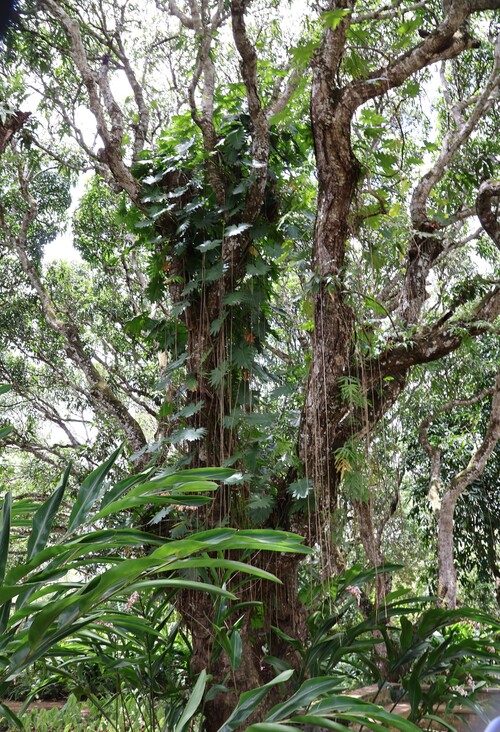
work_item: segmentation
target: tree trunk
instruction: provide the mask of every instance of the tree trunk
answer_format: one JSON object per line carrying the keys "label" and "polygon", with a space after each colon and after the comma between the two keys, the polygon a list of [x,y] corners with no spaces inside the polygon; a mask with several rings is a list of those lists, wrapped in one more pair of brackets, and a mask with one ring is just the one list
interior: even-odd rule
{"label": "tree trunk", "polygon": [[[457,580],[454,559],[454,513],[457,501],[462,494],[483,472],[488,461],[500,438],[500,371],[496,374],[495,385],[469,400],[456,400],[442,405],[436,414],[445,412],[456,406],[474,403],[488,395],[492,395],[490,416],[484,438],[464,469],[453,477],[442,498],[438,522],[438,596],[440,604],[451,609],[456,608]],[[431,481],[438,482],[440,463],[440,449],[430,447],[426,431],[432,416],[423,421],[420,430],[421,443],[431,457]]]}
{"label": "tree trunk", "polygon": [[454,561],[454,512],[458,496],[448,490],[443,497],[440,510],[438,524],[438,597],[441,605],[453,610],[456,606],[457,583],[456,572]]}
{"label": "tree trunk", "polygon": [[[367,501],[355,501],[354,506],[359,523],[359,529],[362,542],[368,561],[373,568],[384,566],[386,560],[381,548],[381,537],[377,533],[374,523],[373,508],[373,502],[371,498]],[[377,609],[384,606],[386,596],[390,592],[392,584],[390,574],[382,572],[378,572],[375,579],[375,608]]]}
{"label": "tree trunk", "polygon": [[[298,591],[297,572],[300,558],[290,555],[278,555],[262,553],[253,558],[252,563],[272,573],[281,580],[281,585],[263,580],[247,582],[241,587],[242,576],[233,577],[228,589],[235,588],[239,602],[258,602],[257,606],[228,615],[221,632],[227,636],[238,619],[243,615],[245,620],[237,626],[241,641],[241,658],[232,668],[230,660],[218,641],[214,626],[217,621],[214,600],[207,593],[183,592],[179,608],[191,636],[193,648],[191,670],[196,677],[204,668],[212,675],[213,681],[226,687],[227,691],[219,692],[204,708],[205,719],[204,732],[216,732],[228,718],[234,709],[241,693],[265,684],[276,676],[276,671],[265,659],[270,655],[281,659],[298,670],[301,657],[287,641],[272,629],[277,627],[281,634],[298,640],[302,644],[306,643],[306,613],[298,601]],[[277,687],[272,689],[247,723],[260,722],[269,709],[280,700],[281,692]]]}

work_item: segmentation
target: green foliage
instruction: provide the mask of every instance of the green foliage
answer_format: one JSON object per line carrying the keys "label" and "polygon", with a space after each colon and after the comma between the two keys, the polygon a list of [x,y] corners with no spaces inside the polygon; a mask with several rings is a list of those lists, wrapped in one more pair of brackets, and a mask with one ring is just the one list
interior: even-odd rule
{"label": "green foliage", "polygon": [[[282,551],[306,551],[296,536],[274,531],[237,531],[217,528],[174,541],[122,526],[112,529],[96,528],[104,516],[117,518],[141,500],[186,503],[203,498],[217,487],[213,480],[230,478],[230,469],[200,469],[146,476],[105,484],[119,450],[85,480],[70,517],[66,535],[50,544],[51,527],[67,483],[68,471],[44,505],[29,508],[32,518],[27,558],[8,570],[0,590],[3,614],[18,597],[2,639],[2,694],[7,693],[13,680],[42,659],[48,666],[42,686],[66,679],[106,721],[107,729],[163,729],[163,725],[181,732],[200,711],[209,687],[203,672],[193,685],[188,676],[189,639],[183,635],[172,601],[181,588],[208,591],[214,596],[215,654],[226,653],[234,670],[240,665],[242,648],[237,616],[242,610],[233,594],[225,589],[234,573],[273,580],[267,572],[224,556],[226,552]],[[422,609],[428,598],[406,599],[399,593],[361,622],[345,622],[367,581],[372,581],[379,570],[351,571],[337,578],[329,591],[339,610],[332,616],[327,600],[311,617],[312,644],[304,650],[303,674],[310,675],[289,698],[273,707],[263,721],[246,729],[298,729],[304,723],[337,730],[339,720],[362,724],[375,731],[386,725],[404,732],[415,732],[412,722],[436,717],[436,708],[445,701],[449,708],[464,700],[464,685],[473,680],[475,690],[498,677],[499,624],[485,614],[465,608],[455,611]],[[410,721],[396,717],[377,705],[337,693],[354,682],[386,684],[397,679],[411,704]],[[241,725],[258,707],[271,688],[291,679],[291,669],[259,689],[245,692],[220,732],[229,732]],[[66,709],[45,711],[37,720],[38,730],[74,722],[77,730],[81,709],[72,699]],[[11,511],[17,523],[27,505],[10,507],[8,496],[4,498],[0,543],[2,562],[6,562]],[[84,572],[93,567],[97,573],[91,581],[64,579],[69,570]],[[30,716],[19,721],[6,707],[3,715],[20,729],[29,729]],[[474,688],[464,702],[474,705]],[[123,550],[132,551],[137,555],[124,559]],[[92,730],[95,717],[93,711],[87,727]],[[150,544],[146,556],[140,550]]]}
{"label": "green foliage", "polygon": [[151,730],[164,728],[165,722],[164,714],[160,706],[155,710],[152,717],[149,707],[141,705],[140,700],[133,695],[123,695],[116,700],[109,701],[103,706],[96,707],[89,703],[79,702],[74,694],[70,694],[65,704],[59,708],[35,708],[24,713],[20,720],[21,727],[14,723],[8,726],[0,721],[0,730],[20,729],[24,732],[107,732],[111,729],[115,732],[140,732],[145,729]]}
{"label": "green foliage", "polygon": [[[304,675],[318,676],[329,673],[340,688],[376,683],[381,690],[389,684],[393,701],[409,701],[411,708],[409,719],[419,724],[438,715],[438,707],[445,705],[447,713],[456,706],[469,706],[477,711],[477,692],[486,684],[496,684],[500,675],[499,652],[500,623],[494,617],[470,608],[462,608],[450,611],[433,606],[431,597],[411,598],[408,591],[389,594],[383,607],[369,610],[371,604],[364,588],[380,571],[391,572],[391,566],[365,572],[351,570],[337,578],[330,587],[336,610],[332,613],[328,599],[310,617],[312,641],[304,656]],[[359,620],[362,606],[364,618]]]}
{"label": "green foliage", "polygon": [[92,264],[98,264],[108,269],[117,263],[124,254],[123,241],[126,231],[119,219],[119,208],[122,198],[113,194],[108,185],[99,176],[94,176],[87,182],[85,192],[79,202],[78,208],[73,219],[74,246],[81,255],[84,260]]}
{"label": "green foliage", "polygon": [[[412,415],[413,410],[427,398],[426,414],[430,415],[444,403],[458,398],[469,399],[492,384],[495,377],[497,348],[496,342],[488,337],[481,342],[469,344],[463,355],[451,357],[447,365],[436,365],[427,370],[427,385],[425,391],[417,386],[401,413],[404,421],[406,461],[412,476],[411,505],[410,519],[415,519],[417,540],[428,549],[433,548],[435,519],[428,498],[428,458],[423,452],[418,437],[419,422]],[[496,571],[500,531],[498,508],[500,499],[499,468],[499,451],[497,447],[486,466],[485,470],[460,498],[456,506],[454,523],[455,541],[455,559],[459,575],[459,595],[466,604],[478,604],[491,612],[496,612],[498,604],[492,580]],[[489,400],[485,399],[471,405],[460,405],[436,416],[429,428],[429,438],[432,445],[441,449],[441,476],[444,486],[455,475],[466,466],[486,429],[489,413]],[[434,587],[434,563],[427,567],[429,586]]]}
{"label": "green foliage", "polygon": [[[319,70],[321,48],[337,57],[328,101],[349,89],[379,89],[385,65],[412,52],[441,23],[443,7],[435,0],[405,10],[371,0],[356,11],[308,9],[303,23],[279,25],[283,6],[273,1],[247,17],[248,36],[256,51],[257,97],[268,111],[286,88],[287,107],[269,117],[269,165],[259,212],[248,216],[249,195],[260,171],[254,160],[256,129],[226,27],[189,35],[196,18],[171,35],[161,23],[144,23],[138,4],[125,3],[121,20],[105,0],[96,18],[94,3],[63,7],[79,29],[88,76],[81,78],[66,30],[44,4],[24,0],[21,27],[0,61],[1,123],[44,87],[39,109],[2,155],[2,228],[6,245],[0,264],[6,307],[0,317],[1,380],[13,382],[13,394],[1,391],[3,409],[16,418],[0,432],[9,441],[0,475],[6,487],[0,522],[0,662],[5,684],[46,662],[53,680],[78,678],[78,686],[116,726],[139,726],[141,707],[148,709],[147,724],[181,732],[201,718],[203,701],[218,691],[207,674],[189,677],[190,638],[184,634],[173,604],[179,591],[203,590],[213,596],[213,655],[237,676],[243,662],[246,606],[263,628],[263,606],[239,604],[227,587],[273,579],[245,562],[260,550],[299,551],[299,540],[254,527],[320,524],[315,507],[326,508],[301,461],[314,455],[314,445],[298,445],[314,330],[325,267],[336,271],[326,280],[328,295],[342,298],[355,324],[332,357],[335,393],[312,407],[345,410],[339,440],[332,437],[331,496],[339,526],[326,540],[357,559],[361,554],[355,512],[369,507],[378,546],[395,556],[402,545],[419,551],[424,538],[432,551],[434,521],[424,506],[429,467],[417,443],[418,417],[424,405],[434,408],[464,384],[466,397],[498,361],[496,353],[476,360],[488,369],[464,369],[461,363],[394,375],[377,378],[372,359],[391,360],[392,350],[471,311],[497,283],[498,251],[483,239],[462,245],[480,180],[497,176],[496,114],[485,114],[423,203],[433,229],[416,234],[409,203],[420,176],[451,142],[459,112],[466,121],[493,65],[488,11],[466,21],[482,43],[443,67],[447,93],[440,100],[432,74],[424,70],[359,107],[344,142],[360,163],[349,206],[334,224],[347,232],[333,259],[316,268],[325,243],[317,238],[312,256],[317,189],[313,158],[328,135],[327,119],[318,125],[314,149],[308,106],[311,69]],[[327,598],[311,618],[312,644],[304,650],[304,676],[294,681],[286,672],[259,689],[244,694],[224,730],[243,725],[268,693],[278,698],[280,684],[294,684],[294,695],[280,702],[254,730],[284,730],[311,723],[338,730],[344,722],[378,728],[392,723],[384,711],[337,695],[341,685],[397,677],[410,701],[414,720],[433,713],[439,701],[454,704],[468,672],[481,684],[497,673],[487,648],[497,648],[497,628],[483,617],[487,629],[469,637],[455,615],[435,614],[422,603],[390,594],[384,612],[374,615],[370,593],[358,595],[368,575],[353,574],[308,590],[315,600]],[[457,507],[457,561],[468,593],[478,577],[493,601],[491,577],[498,571],[498,455]],[[435,420],[429,434],[432,445],[444,448],[443,477],[452,475],[485,426],[486,409],[478,407]],[[116,448],[118,423],[87,379],[90,364],[146,435],[133,457],[145,472],[121,479],[125,461]],[[103,174],[89,179],[74,218],[74,242],[85,263],[44,266],[41,251],[65,226],[72,173],[92,168]],[[400,314],[397,293],[427,244],[435,246],[420,321],[409,325]],[[53,329],[13,249],[32,196],[38,210],[28,227],[27,251],[64,327]],[[91,92],[93,112],[103,103],[94,146],[79,122]],[[142,200],[130,204],[116,171],[132,163]],[[371,428],[409,378],[410,408],[394,406],[379,433]],[[367,414],[359,433],[371,432],[369,444],[346,436],[354,414]],[[119,77],[130,82],[140,67],[130,98],[111,101]],[[79,336],[86,369],[72,363],[67,334]],[[70,454],[74,461],[56,486],[47,472]],[[393,485],[401,489],[398,516],[382,505]],[[429,561],[423,572],[412,566],[416,583],[433,582]],[[470,330],[460,321],[454,332],[470,349]],[[338,170],[334,164],[319,178],[322,193]],[[190,472],[189,465],[225,464],[219,471]],[[73,422],[92,433],[91,444],[66,426]],[[145,130],[140,99],[146,99],[151,125]],[[488,266],[488,275],[476,274],[478,254]],[[351,598],[334,614],[326,604]],[[283,670],[285,659],[271,657],[270,666]],[[308,565],[312,577],[321,573],[319,560]],[[69,444],[50,439],[63,428]],[[41,501],[15,497],[27,489]],[[211,63],[217,87],[209,97]],[[300,643],[283,635],[282,640],[300,651]],[[227,2],[217,15],[226,21]],[[153,696],[166,703],[158,712]],[[156,3],[160,16],[169,4]],[[407,522],[406,503],[415,509]],[[397,719],[395,728],[413,729]],[[207,5],[200,22],[212,15]]]}
{"label": "green foliage", "polygon": [[[198,677],[186,704],[183,689],[190,686],[186,664],[190,645],[180,629],[172,602],[178,590],[190,588],[213,593],[215,606],[216,645],[237,669],[242,655],[238,621],[226,622],[240,612],[233,594],[224,589],[235,572],[273,580],[267,572],[224,557],[225,551],[306,551],[296,536],[275,532],[216,529],[195,534],[184,540],[173,541],[122,526],[112,529],[95,528],[105,515],[117,518],[142,498],[188,503],[216,489],[213,479],[228,479],[230,469],[197,469],[159,475],[139,476],[113,484],[105,483],[119,450],[85,480],[70,517],[67,533],[55,543],[50,543],[51,527],[67,483],[68,471],[44,505],[29,508],[32,518],[27,558],[8,570],[0,590],[3,614],[16,596],[18,600],[2,639],[2,694],[7,693],[13,679],[42,658],[48,664],[43,686],[67,677],[107,721],[108,729],[134,729],[140,718],[151,731],[165,725],[182,731],[199,709],[208,687],[204,673]],[[374,570],[340,576],[331,588],[340,611],[334,615],[317,612],[311,617],[312,643],[304,655],[304,671],[311,675],[291,697],[272,708],[262,723],[249,728],[295,729],[305,723],[336,729],[338,720],[360,722],[377,731],[379,723],[406,732],[415,730],[411,723],[435,714],[438,704],[461,702],[463,685],[473,679],[476,688],[500,674],[496,658],[500,647],[492,635],[500,630],[500,625],[484,614],[466,609],[454,611],[420,610],[427,599],[387,598],[386,606],[357,624],[345,625],[346,614],[366,581],[374,579]],[[348,683],[374,681],[381,685],[397,677],[412,706],[410,722],[393,716],[378,706],[336,693]],[[249,718],[272,687],[291,678],[288,670],[263,687],[244,694],[220,732],[230,732]],[[0,542],[2,562],[6,562],[11,511],[16,525],[27,506],[11,507],[8,496],[4,500]],[[73,700],[65,711],[51,710],[41,715],[37,729],[67,723],[70,716],[76,719],[81,710]],[[69,570],[86,571],[90,566],[99,573],[90,581],[64,579]],[[3,713],[22,730],[30,718],[18,721],[6,708]],[[196,570],[197,580],[187,579],[186,570]],[[124,549],[135,551],[136,557],[123,558]],[[141,556],[140,548],[150,544],[149,554]],[[376,660],[384,658],[385,672]],[[43,600],[48,595],[51,602],[44,607]],[[379,657],[381,641],[386,651]],[[102,702],[102,693],[113,698]]]}
{"label": "green foliage", "polygon": [[[235,596],[224,588],[233,573],[274,580],[268,572],[224,557],[227,551],[253,552],[262,550],[307,552],[297,536],[271,531],[237,531],[230,529],[212,529],[175,542],[127,526],[127,511],[147,503],[157,505],[198,505],[211,499],[205,494],[218,488],[214,481],[228,478],[233,472],[227,469],[199,469],[156,475],[151,472],[113,483],[109,481],[110,472],[120,453],[120,447],[107,461],[93,471],[82,483],[64,534],[52,542],[51,528],[62,502],[69,475],[69,467],[54,493],[41,506],[11,503],[10,493],[4,495],[0,536],[0,597],[3,632],[0,648],[1,671],[0,688],[2,694],[8,693],[12,681],[40,659],[51,662],[52,680],[67,677],[77,681],[81,692],[100,705],[94,689],[98,679],[106,679],[125,694],[138,690],[148,700],[159,695],[173,700],[168,714],[180,716],[177,729],[182,730],[201,702],[204,685],[201,676],[185,709],[175,678],[181,679],[183,663],[176,669],[177,648],[181,637],[172,606],[173,597],[180,589],[202,590],[231,599]],[[32,515],[26,558],[11,566],[7,566],[12,515],[15,527],[27,512]],[[81,667],[82,657],[87,667],[101,670],[92,679],[75,676],[71,669]],[[114,516],[116,528],[101,529],[101,518]],[[90,570],[93,576],[89,581],[84,577]],[[219,581],[218,572],[222,572],[225,578]]]}

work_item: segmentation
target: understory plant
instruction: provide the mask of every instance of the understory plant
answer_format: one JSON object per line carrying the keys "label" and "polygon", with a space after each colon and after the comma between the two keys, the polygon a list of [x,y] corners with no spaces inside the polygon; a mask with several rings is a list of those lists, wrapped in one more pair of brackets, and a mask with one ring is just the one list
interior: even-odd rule
{"label": "understory plant", "polygon": [[[277,582],[273,574],[251,564],[252,553],[264,551],[309,553],[299,536],[286,532],[258,530],[239,531],[229,528],[214,528],[174,540],[129,526],[131,512],[153,506],[160,511],[169,505],[194,507],[210,503],[210,493],[233,474],[230,469],[151,470],[113,482],[111,475],[121,447],[82,481],[68,517],[63,500],[70,479],[69,465],[52,495],[42,503],[13,499],[9,491],[4,494],[0,526],[0,697],[10,695],[14,682],[43,662],[44,674],[39,685],[32,676],[32,687],[18,716],[2,701],[0,711],[7,725],[19,730],[31,729],[33,717],[24,715],[28,702],[49,685],[66,681],[98,716],[97,729],[183,732],[203,726],[203,703],[214,693],[207,670],[190,679],[187,662],[191,641],[181,628],[174,602],[178,592],[188,589],[207,593],[238,608],[237,597],[227,589],[233,577],[238,579],[230,586],[241,587],[246,577]],[[415,726],[372,705],[332,695],[337,681],[329,676],[307,680],[288,700],[272,707],[264,723],[251,724],[248,730],[288,730],[306,722],[336,728],[338,719],[358,721],[375,730],[386,723],[403,732],[413,732]],[[244,693],[219,732],[230,732],[242,726],[256,711],[269,690],[281,687],[284,697],[293,669],[283,671],[262,687]],[[32,728],[77,730],[79,712],[72,702],[70,711],[44,710]],[[235,664],[241,651],[236,619],[233,626],[214,631],[219,646]],[[15,563],[8,551],[19,528],[28,529],[25,555]],[[64,533],[54,535],[55,520],[66,525]]]}
{"label": "understory plant", "polygon": [[[130,526],[133,512],[177,506],[195,507],[209,503],[219,481],[229,480],[234,472],[228,468],[146,471],[114,482],[111,476],[120,448],[82,481],[68,516],[64,501],[71,470],[69,465],[52,495],[41,504],[4,494],[0,526],[0,694],[3,699],[14,694],[14,683],[30,674],[31,686],[19,716],[3,701],[0,708],[6,724],[20,730],[78,730],[82,711],[74,700],[63,710],[45,710],[36,720],[25,712],[29,701],[54,684],[72,690],[91,712],[85,729],[136,730],[183,732],[203,728],[203,705],[221,689],[212,682],[209,668],[193,676],[189,667],[191,640],[176,609],[176,599],[183,589],[211,594],[219,627],[212,628],[213,653],[226,653],[232,669],[241,661],[240,617],[246,606],[235,595],[247,581],[277,581],[273,575],[251,563],[256,551],[309,553],[298,535],[279,531],[215,528],[172,539]],[[270,682],[242,694],[218,732],[229,732],[246,727],[247,732],[288,732],[308,725],[340,731],[346,723],[359,724],[375,731],[388,727],[405,732],[416,732],[415,722],[434,719],[437,705],[445,702],[450,708],[458,699],[474,706],[473,696],[463,698],[461,689],[472,679],[475,688],[498,677],[499,624],[487,616],[467,609],[447,611],[424,607],[428,599],[390,595],[386,606],[360,620],[352,613],[364,585],[376,572],[351,570],[326,587],[318,587],[314,597],[328,597],[317,605],[310,617],[311,643],[306,647],[295,641],[304,663],[299,673],[278,659],[268,659],[278,673]],[[408,721],[369,701],[349,697],[342,691],[373,680],[380,686],[396,679],[412,705]],[[15,562],[8,552],[20,527],[29,530],[24,556]],[[267,711],[258,712],[270,691],[278,702]],[[66,524],[63,533],[54,533],[55,522]]]}
{"label": "understory plant", "polygon": [[376,608],[371,604],[367,587],[379,571],[387,572],[397,568],[385,566],[377,570],[365,570],[357,566],[345,572],[322,589],[323,593],[309,619],[312,642],[304,651],[302,672],[305,678],[328,674],[335,678],[340,689],[376,684],[380,690],[374,699],[394,709],[398,702],[409,702],[410,708],[408,719],[420,725],[438,722],[450,726],[446,718],[456,708],[467,707],[487,721],[487,709],[478,700],[485,687],[498,684],[500,676],[500,622],[491,615],[469,607],[448,610],[436,606],[436,597],[413,597],[408,590],[396,590],[388,595],[384,606]]}
{"label": "understory plant", "polygon": [[[121,451],[121,447],[82,481],[68,517],[64,512],[63,499],[70,478],[69,465],[52,495],[40,505],[27,500],[14,500],[8,491],[3,498],[0,529],[0,697],[7,697],[15,680],[39,660],[44,660],[53,671],[42,684],[66,677],[75,681],[78,691],[95,703],[106,716],[98,695],[102,693],[109,698],[137,694],[141,707],[148,706],[153,717],[158,698],[176,697],[170,707],[168,725],[177,719],[182,730],[199,705],[191,703],[187,719],[182,674],[183,663],[176,665],[176,655],[184,652],[172,601],[178,591],[188,589],[236,599],[225,587],[233,573],[275,582],[273,575],[245,561],[253,551],[308,552],[299,536],[284,532],[217,528],[173,540],[130,526],[130,512],[151,505],[161,509],[169,505],[195,507],[209,503],[218,482],[231,477],[232,469],[207,469],[148,471],[114,482],[110,478],[112,469]],[[25,556],[14,564],[8,550],[17,527],[29,528]],[[20,730],[23,724],[5,703],[0,704],[0,713]],[[66,530],[55,538],[52,531],[56,518],[66,523]],[[88,670],[87,678],[74,678],[74,669],[82,666]],[[142,607],[142,615],[129,612],[136,603]],[[200,571],[204,571],[208,581],[200,581]],[[154,719],[150,728],[157,729]]]}

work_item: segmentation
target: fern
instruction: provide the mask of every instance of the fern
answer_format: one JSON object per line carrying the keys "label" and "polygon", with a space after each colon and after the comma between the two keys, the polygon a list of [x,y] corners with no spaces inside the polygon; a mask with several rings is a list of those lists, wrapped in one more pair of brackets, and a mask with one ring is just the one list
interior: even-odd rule
{"label": "fern", "polygon": [[347,403],[356,407],[364,407],[366,404],[366,399],[361,390],[361,383],[359,379],[351,376],[348,376],[339,378],[339,384],[342,400]]}

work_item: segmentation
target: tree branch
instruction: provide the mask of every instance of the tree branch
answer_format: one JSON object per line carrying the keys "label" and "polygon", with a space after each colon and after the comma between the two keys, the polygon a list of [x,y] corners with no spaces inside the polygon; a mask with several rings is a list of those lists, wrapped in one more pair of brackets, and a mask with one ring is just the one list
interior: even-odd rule
{"label": "tree branch", "polygon": [[351,25],[362,23],[370,20],[376,22],[393,18],[399,15],[403,15],[426,6],[427,2],[426,0],[421,0],[406,7],[402,8],[403,0],[397,0],[397,2],[393,3],[378,10],[364,13],[353,15],[351,19]]}
{"label": "tree branch", "polygon": [[417,231],[428,230],[429,222],[426,210],[428,197],[432,189],[442,178],[460,148],[469,138],[476,127],[479,120],[486,111],[492,107],[497,98],[500,85],[500,35],[496,42],[493,68],[484,89],[476,103],[474,108],[468,119],[447,135],[443,143],[442,149],[437,161],[433,166],[423,177],[415,189],[413,194],[410,208],[413,225]]}
{"label": "tree branch", "polygon": [[13,137],[25,124],[31,115],[31,112],[25,112],[17,111],[7,117],[8,118],[4,122],[0,124],[0,155],[5,151],[9,143]]}
{"label": "tree branch", "polygon": [[[424,41],[397,58],[389,64],[370,73],[367,78],[350,84],[345,90],[345,103],[353,115],[357,108],[366,102],[401,85],[411,76],[422,69],[437,62],[456,57],[465,50],[475,45],[475,41],[465,34],[461,29],[468,16],[475,11],[474,3],[464,0],[456,0],[451,6],[445,18],[435,31],[430,34]],[[495,5],[496,0],[491,0],[491,6]]]}
{"label": "tree branch", "polygon": [[[60,22],[67,36],[70,46],[69,53],[80,74],[88,93],[90,109],[96,120],[98,132],[104,145],[100,155],[101,161],[108,165],[118,185],[126,191],[133,202],[140,203],[140,186],[132,175],[123,161],[121,148],[123,128],[121,112],[112,95],[105,68],[98,74],[92,71],[83,42],[78,22],[69,16],[65,10],[54,0],[41,0],[41,4],[46,7],[52,16]],[[110,117],[112,127],[108,126],[105,114],[105,108]],[[100,95],[103,99],[104,107],[101,101]]]}
{"label": "tree branch", "polygon": [[434,362],[457,350],[467,337],[477,337],[492,330],[494,320],[500,315],[500,286],[496,288],[482,299],[468,319],[451,320],[451,314],[442,317],[432,326],[423,328],[412,336],[412,340],[400,344],[392,343],[379,355],[365,361],[362,368],[356,368],[351,364],[344,375],[357,377],[362,385],[362,391],[366,404],[358,408],[348,405],[341,401],[335,405],[335,420],[337,425],[334,448],[343,445],[345,441],[354,435],[361,437],[365,436],[400,395],[406,386],[409,373],[413,366]]}
{"label": "tree branch", "polygon": [[470,485],[483,473],[486,463],[493,451],[500,437],[500,370],[496,377],[494,386],[487,390],[477,397],[476,402],[479,398],[483,398],[488,394],[492,394],[491,411],[487,429],[484,437],[479,447],[471,458],[466,468],[452,478],[449,489],[453,497],[457,499],[466,488]]}
{"label": "tree branch", "polygon": [[124,432],[132,450],[136,451],[146,445],[146,439],[140,426],[104,380],[85,351],[78,329],[73,323],[63,320],[57,312],[56,308],[43,284],[39,275],[28,256],[26,247],[29,228],[37,214],[37,205],[30,193],[25,175],[20,165],[18,165],[18,173],[21,191],[27,206],[18,236],[13,239],[10,245],[17,253],[22,267],[38,297],[47,323],[53,331],[63,339],[67,356],[85,375],[89,384],[92,401],[97,409],[105,409],[110,415],[114,417]]}
{"label": "tree branch", "polygon": [[[479,189],[476,204],[476,211],[479,219],[484,229],[499,249],[500,247],[500,223],[498,213],[500,198],[500,181],[496,180],[487,180],[482,183]],[[496,204],[495,210],[493,210],[494,200]]]}
{"label": "tree branch", "polygon": [[249,113],[252,125],[252,173],[253,181],[247,193],[243,215],[243,221],[249,223],[253,222],[260,212],[267,180],[269,153],[269,137],[267,120],[259,97],[257,75],[257,56],[254,48],[248,37],[244,18],[245,6],[245,0],[232,0],[231,5],[232,28],[234,40],[241,59],[240,66],[242,76],[245,87]]}
{"label": "tree branch", "polygon": [[266,111],[266,117],[268,121],[275,115],[279,114],[285,109],[301,81],[303,77],[303,71],[295,67],[289,75],[284,88],[279,96],[278,94]]}
{"label": "tree branch", "polygon": [[419,440],[422,447],[429,457],[431,465],[428,494],[429,500],[434,511],[439,512],[441,505],[441,454],[442,452],[440,447],[433,447],[430,443],[428,435],[428,429],[431,423],[440,415],[453,409],[460,407],[473,405],[494,393],[494,386],[481,391],[480,393],[469,399],[459,399],[448,401],[432,413],[422,420],[419,429]]}

